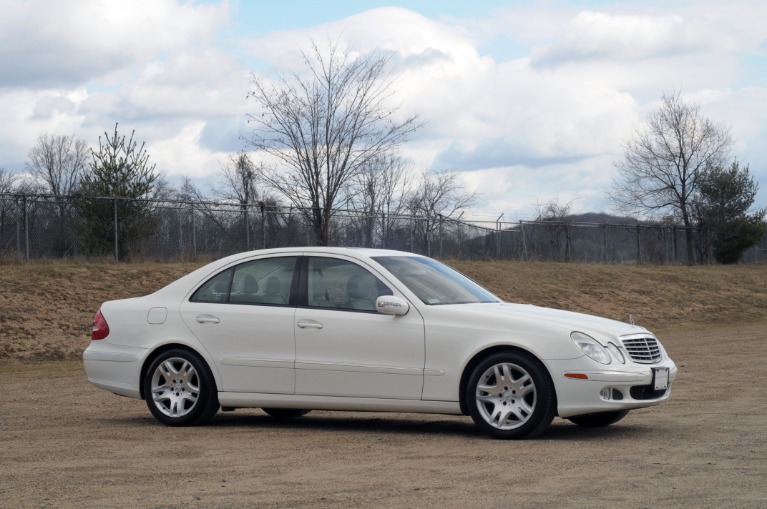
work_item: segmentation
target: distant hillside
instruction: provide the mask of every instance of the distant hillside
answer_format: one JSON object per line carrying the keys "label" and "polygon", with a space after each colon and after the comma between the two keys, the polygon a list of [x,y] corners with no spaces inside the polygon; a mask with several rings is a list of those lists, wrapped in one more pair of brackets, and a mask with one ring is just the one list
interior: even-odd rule
{"label": "distant hillside", "polygon": [[[607,265],[496,261],[454,261],[449,263],[509,301],[534,304],[601,315],[625,321],[631,313],[639,324],[653,329],[691,324],[727,323],[767,319],[767,266],[695,266]],[[23,265],[2,265],[0,273],[0,361],[56,359],[77,359],[88,343],[91,320],[103,301],[148,294],[196,268],[200,264],[186,263],[160,264],[153,263],[125,264],[32,263]]]}

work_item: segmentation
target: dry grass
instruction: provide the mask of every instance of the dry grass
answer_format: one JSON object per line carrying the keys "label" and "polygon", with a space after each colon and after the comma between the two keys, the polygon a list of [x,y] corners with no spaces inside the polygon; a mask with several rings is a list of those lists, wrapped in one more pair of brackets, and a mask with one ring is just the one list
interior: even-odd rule
{"label": "dry grass", "polygon": [[450,264],[492,290],[504,300],[545,306],[594,314],[626,321],[631,313],[638,323],[652,329],[694,323],[729,323],[767,319],[767,265],[717,266],[654,266],[508,262],[504,261],[474,262],[455,261]]}
{"label": "dry grass", "polygon": [[[767,266],[702,266],[698,267],[593,265],[496,261],[448,261],[455,267],[484,285],[506,300],[597,314],[626,321],[631,313],[638,323],[653,329],[695,323],[729,323],[767,319]],[[90,322],[102,301],[148,294],[198,267],[196,263],[172,263],[100,264],[52,262],[0,266],[0,362],[77,359],[88,343]]]}

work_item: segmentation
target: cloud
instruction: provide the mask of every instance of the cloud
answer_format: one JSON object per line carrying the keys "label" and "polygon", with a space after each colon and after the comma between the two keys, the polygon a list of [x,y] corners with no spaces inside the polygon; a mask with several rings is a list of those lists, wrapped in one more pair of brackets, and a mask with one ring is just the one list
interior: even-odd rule
{"label": "cloud", "polygon": [[174,148],[167,161],[179,161],[180,140],[192,143],[186,152],[200,156],[198,160],[184,159],[187,170],[195,174],[214,169],[207,161],[206,148],[195,145],[215,139],[210,133],[198,139],[188,133],[189,125],[202,126],[234,124],[244,115],[248,75],[233,55],[223,50],[216,39],[229,21],[229,4],[201,4],[170,0],[138,0],[127,3],[93,0],[62,2],[1,0],[3,4],[0,20],[0,154],[5,167],[20,168],[36,137],[42,133],[72,134],[95,146],[99,135],[111,130],[117,121],[121,134],[135,129],[137,138],[146,141],[149,150],[156,153],[155,143]]}
{"label": "cloud", "polygon": [[72,0],[68,2],[0,0],[0,164],[11,170],[21,168],[29,148],[41,133],[73,134],[95,145],[99,136],[119,122],[121,134],[134,129],[159,167],[172,175],[214,175],[225,156],[247,147],[241,138],[250,134],[244,115],[256,107],[246,100],[250,71],[267,80],[305,67],[300,51],[310,49],[310,38],[322,45],[332,41],[358,55],[376,50],[389,56],[394,79],[392,103],[402,116],[417,113],[426,124],[402,150],[420,168],[458,170],[466,183],[484,194],[481,209],[522,214],[539,200],[576,201],[597,209],[622,143],[655,107],[662,92],[681,90],[690,100],[699,101],[706,116],[733,125],[738,158],[749,164],[765,189],[767,166],[762,148],[767,115],[764,74],[767,2],[682,0],[668,7],[630,3],[602,3],[586,12],[566,1],[514,3],[490,12],[478,3],[476,19],[441,16],[434,19],[405,8],[382,7],[307,28],[255,34],[234,34],[236,9],[226,2]]}
{"label": "cloud", "polygon": [[150,62],[134,79],[122,86],[118,94],[110,91],[93,94],[115,97],[116,101],[97,101],[93,103],[112,110],[99,110],[100,115],[106,116],[120,112],[129,113],[130,118],[144,121],[178,117],[197,118],[244,114],[247,80],[245,73],[227,56],[214,51],[208,51],[197,54],[180,53],[161,61]]}
{"label": "cloud", "polygon": [[588,157],[587,155],[570,154],[564,153],[547,155],[534,152],[529,144],[523,143],[519,140],[499,138],[498,139],[482,140],[476,146],[468,148],[462,147],[458,144],[453,144],[447,149],[437,154],[432,164],[433,168],[444,169],[454,169],[462,171],[469,171],[515,165],[531,168],[561,164],[578,162]]}
{"label": "cloud", "polygon": [[626,15],[589,11],[580,13],[568,23],[557,41],[533,49],[531,64],[535,67],[551,67],[573,62],[597,60],[636,60],[676,56],[685,54],[727,50],[736,47],[735,42],[714,23],[696,18],[689,19],[679,15]]}
{"label": "cloud", "polygon": [[179,132],[171,138],[154,141],[151,146],[147,145],[147,151],[159,170],[170,176],[188,176],[194,178],[204,177],[215,173],[226,159],[227,153],[218,153],[201,146],[200,142],[205,126],[205,122],[195,122],[183,126]]}
{"label": "cloud", "polygon": [[219,27],[228,19],[228,4],[194,4],[172,0],[133,0],[129,2],[116,2],[109,0],[79,0],[64,2],[51,2],[47,0],[4,1],[0,21],[0,87],[13,87],[38,88],[74,86],[120,69],[140,66],[162,52],[173,52],[211,40]]}

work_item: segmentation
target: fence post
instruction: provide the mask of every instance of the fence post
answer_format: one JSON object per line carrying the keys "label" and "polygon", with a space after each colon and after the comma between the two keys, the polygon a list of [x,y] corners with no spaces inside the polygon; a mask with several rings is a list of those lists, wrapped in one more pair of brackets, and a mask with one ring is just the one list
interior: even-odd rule
{"label": "fence post", "polygon": [[637,224],[636,229],[636,235],[637,257],[637,263],[640,264],[642,263],[641,258],[641,237],[640,239],[641,232],[640,228],[641,228],[639,224]]}
{"label": "fence post", "polygon": [[197,255],[196,236],[196,222],[194,202],[191,202],[191,212],[192,234],[192,250],[193,260],[196,260]]}
{"label": "fence post", "polygon": [[672,256],[673,264],[675,265],[677,264],[678,256],[678,249],[676,233],[676,229],[675,225],[672,225],[671,229],[672,237]]}
{"label": "fence post", "polygon": [[463,223],[461,219],[464,214],[463,210],[457,219],[458,243],[458,252],[457,259],[465,259],[463,249],[463,234],[462,227]]}
{"label": "fence post", "polygon": [[243,212],[244,212],[244,225],[245,229],[246,251],[250,250],[249,227],[249,220],[248,209],[249,205],[245,204]]}
{"label": "fence post", "polygon": [[414,216],[411,216],[410,227],[410,251],[414,253],[414,220],[415,222]]}
{"label": "fence post", "polygon": [[497,220],[495,223],[495,259],[500,261],[501,257],[501,224]]}
{"label": "fence post", "polygon": [[501,245],[501,225],[500,221],[505,216],[503,212],[496,220],[496,259],[500,259]]}
{"label": "fence post", "polygon": [[441,259],[443,256],[443,228],[444,218],[440,213],[439,218],[439,255]]}
{"label": "fence post", "polygon": [[382,217],[382,242],[381,246],[384,250],[386,248],[387,228],[386,215],[385,211],[381,213]]}
{"label": "fence post", "polygon": [[427,224],[425,229],[426,237],[426,243],[427,251],[426,256],[430,257],[432,256],[431,247],[432,242],[433,238],[433,225],[427,215]]}
{"label": "fence post", "polygon": [[266,217],[266,209],[265,205],[262,200],[259,204],[261,217],[260,219],[261,223],[262,235],[262,248],[265,249],[267,248]]}
{"label": "fence post", "polygon": [[114,237],[115,261],[119,263],[119,253],[118,220],[118,204],[117,206],[118,201],[117,197],[113,197],[114,225]]}
{"label": "fence post", "polygon": [[521,236],[522,236],[523,256],[523,260],[526,261],[528,260],[528,256],[524,228],[524,224],[522,220],[519,221]]}
{"label": "fence post", "polygon": [[24,221],[25,243],[25,258],[28,263],[30,260],[29,231],[29,222],[28,215],[26,194],[22,195],[23,215]]}
{"label": "fence post", "polygon": [[[16,230],[16,235],[17,253],[20,260],[22,256],[21,243],[21,221],[18,215],[15,215],[16,221],[15,220]],[[16,204],[18,209],[18,196],[16,196]]]}
{"label": "fence post", "polygon": [[178,206],[177,211],[178,226],[179,242],[179,259],[183,259],[184,253],[184,242],[183,227],[183,223],[182,208]]}

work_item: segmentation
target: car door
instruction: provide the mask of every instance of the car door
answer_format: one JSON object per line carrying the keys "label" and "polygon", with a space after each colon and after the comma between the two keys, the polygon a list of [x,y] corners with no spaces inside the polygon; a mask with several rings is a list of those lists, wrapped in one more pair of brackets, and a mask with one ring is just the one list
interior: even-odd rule
{"label": "car door", "polygon": [[199,287],[180,309],[183,320],[205,347],[217,364],[224,391],[290,394],[294,394],[295,382],[293,369],[295,352],[294,329],[295,306],[290,302],[291,290],[297,283],[298,256],[279,256],[252,260],[227,269],[213,276]]}
{"label": "car door", "polygon": [[413,308],[404,316],[383,315],[375,311],[375,300],[380,295],[398,293],[369,269],[349,259],[329,256],[310,256],[304,259],[300,283],[303,293],[302,305],[297,308],[295,317],[296,357],[296,394],[372,398],[420,399],[423,387],[424,361],[424,325],[420,314]]}

